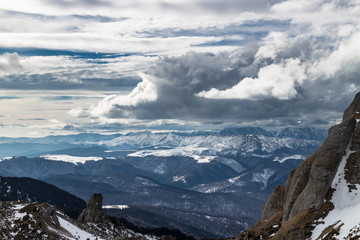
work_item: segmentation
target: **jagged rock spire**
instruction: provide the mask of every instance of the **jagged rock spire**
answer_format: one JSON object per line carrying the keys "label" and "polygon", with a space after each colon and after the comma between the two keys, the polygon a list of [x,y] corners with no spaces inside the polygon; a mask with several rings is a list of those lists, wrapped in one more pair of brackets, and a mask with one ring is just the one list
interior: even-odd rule
{"label": "jagged rock spire", "polygon": [[86,208],[83,211],[78,218],[78,221],[83,222],[87,222],[100,223],[105,221],[108,220],[102,208],[102,206],[103,198],[101,194],[97,193],[96,193],[91,196],[92,197],[88,200]]}

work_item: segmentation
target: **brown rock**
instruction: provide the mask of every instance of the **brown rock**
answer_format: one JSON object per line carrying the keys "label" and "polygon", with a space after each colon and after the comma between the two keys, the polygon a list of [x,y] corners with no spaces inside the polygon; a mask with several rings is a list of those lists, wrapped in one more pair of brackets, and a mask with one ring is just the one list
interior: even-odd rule
{"label": "brown rock", "polygon": [[263,221],[267,220],[277,213],[283,209],[284,198],[285,194],[285,189],[283,186],[279,185],[278,185],[270,196],[263,209],[260,222],[261,221]]}
{"label": "brown rock", "polygon": [[[347,147],[356,126],[356,120],[349,118],[347,120],[332,128],[328,137],[318,151],[307,159],[296,171],[293,178],[297,179],[298,183],[294,185],[289,186],[290,189],[302,188],[304,186],[303,190],[296,197],[296,199],[292,207],[283,205],[288,208],[284,212],[283,222],[287,221],[288,219],[305,210],[313,207],[317,210],[319,210],[324,202],[324,199],[330,188],[332,181],[334,178],[338,167]],[[290,200],[294,200],[293,196],[286,196],[286,203],[290,197]]]}

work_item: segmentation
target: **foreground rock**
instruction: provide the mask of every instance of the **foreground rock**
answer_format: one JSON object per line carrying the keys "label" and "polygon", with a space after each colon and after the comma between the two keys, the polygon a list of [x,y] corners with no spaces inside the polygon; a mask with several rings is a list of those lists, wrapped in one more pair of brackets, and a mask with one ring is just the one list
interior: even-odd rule
{"label": "foreground rock", "polygon": [[236,239],[348,239],[360,239],[360,218],[358,214],[360,210],[360,151],[360,129],[358,125],[360,117],[360,94],[359,92],[349,107],[345,110],[342,123],[330,128],[328,137],[319,149],[307,159],[295,170],[291,172],[284,187],[278,186],[269,198],[263,209],[262,216],[259,222],[252,228],[236,237]]}
{"label": "foreground rock", "polygon": [[83,212],[81,221],[75,221],[59,210],[55,207],[46,203],[41,203],[43,204],[16,201],[0,202],[0,239],[14,240],[21,239],[45,239],[56,240],[60,239],[81,240],[95,240],[138,239],[154,240],[159,238],[154,236],[144,235],[122,228],[114,226],[107,218],[101,209],[101,205],[97,205],[102,201],[102,195],[95,195],[89,200],[87,208]]}

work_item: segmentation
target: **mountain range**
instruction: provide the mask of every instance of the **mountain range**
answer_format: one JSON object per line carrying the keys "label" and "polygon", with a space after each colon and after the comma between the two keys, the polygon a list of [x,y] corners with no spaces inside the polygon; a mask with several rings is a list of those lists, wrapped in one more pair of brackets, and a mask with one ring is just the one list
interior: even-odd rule
{"label": "mountain range", "polygon": [[159,133],[143,132],[111,135],[85,134],[62,136],[52,136],[36,139],[23,138],[17,139],[1,138],[0,152],[3,156],[0,161],[0,176],[29,177],[38,179],[54,185],[86,200],[96,191],[104,195],[104,205],[109,206],[128,206],[125,208],[109,208],[105,210],[111,215],[125,218],[135,224],[146,227],[165,227],[174,226],[189,235],[199,238],[209,237],[211,238],[230,237],[252,226],[261,213],[261,208],[276,185],[285,183],[289,171],[302,163],[304,159],[319,147],[327,132],[321,129],[309,128],[287,128],[272,132],[255,126],[245,128],[228,128],[218,132],[175,132]]}

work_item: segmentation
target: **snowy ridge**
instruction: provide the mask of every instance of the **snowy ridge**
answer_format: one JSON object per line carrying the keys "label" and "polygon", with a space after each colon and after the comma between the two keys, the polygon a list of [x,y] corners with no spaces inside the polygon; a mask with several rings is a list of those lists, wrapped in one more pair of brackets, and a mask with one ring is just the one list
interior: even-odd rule
{"label": "snowy ridge", "polygon": [[88,161],[96,161],[103,160],[103,158],[101,157],[84,157],[65,155],[43,155],[39,157],[46,159],[46,160],[59,161],[72,163],[76,165],[80,164],[79,163],[83,164]]}
{"label": "snowy ridge", "polygon": [[312,140],[298,139],[286,137],[271,137],[260,135],[248,134],[250,135],[236,135],[224,136],[217,134],[202,136],[184,136],[176,135],[173,133],[146,133],[142,134],[126,136],[122,136],[109,141],[104,141],[100,143],[109,147],[121,147],[125,149],[133,149],[147,147],[163,147],[172,148],[172,152],[156,149],[152,152],[145,152],[142,154],[155,154],[155,151],[161,151],[156,153],[157,154],[168,155],[176,152],[196,150],[201,151],[207,150],[215,153],[225,151],[229,153],[239,153],[244,152],[251,153],[256,151],[260,151],[266,153],[270,153],[285,147],[287,148],[294,149],[301,147],[319,145],[320,141]]}
{"label": "snowy ridge", "polygon": [[[200,136],[172,136],[173,142],[168,142],[168,134],[144,134],[136,135],[136,141],[129,136],[120,137],[104,144],[114,147],[121,147],[126,143],[135,149],[138,147],[153,147],[153,149],[141,150],[127,155],[133,157],[159,156],[160,157],[179,156],[192,157],[200,163],[206,163],[212,161],[217,156],[236,156],[270,158],[272,153],[283,148],[292,149],[306,148],[320,145],[319,141],[310,140],[287,138],[268,137],[259,135],[242,135],[222,136],[218,135]],[[298,154],[294,154],[289,156],[285,156],[281,158],[277,157],[273,160],[282,163],[290,159],[300,160],[304,160],[305,156]],[[148,136],[152,139],[156,140],[152,143],[148,142]],[[259,154],[253,152],[263,152]],[[166,147],[165,143],[169,144]]]}
{"label": "snowy ridge", "polygon": [[0,162],[7,160],[10,160],[14,157],[2,157],[4,158],[0,158]]}

